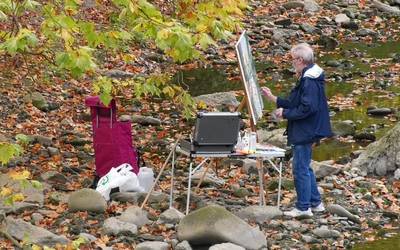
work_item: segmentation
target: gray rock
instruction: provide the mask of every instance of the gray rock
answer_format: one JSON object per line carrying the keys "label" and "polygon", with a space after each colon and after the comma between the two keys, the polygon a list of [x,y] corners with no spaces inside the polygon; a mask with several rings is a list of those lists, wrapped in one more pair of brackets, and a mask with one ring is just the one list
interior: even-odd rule
{"label": "gray rock", "polygon": [[270,220],[273,219],[279,218],[283,216],[283,212],[279,210],[280,209],[274,206],[263,206],[253,205],[255,206],[250,206],[243,209],[236,213],[236,214],[239,218],[247,220],[251,222],[256,222],[261,224]]}
{"label": "gray rock", "polygon": [[283,225],[287,230],[292,231],[298,231],[302,226],[301,222],[293,220],[291,220],[283,222]]}
{"label": "gray rock", "polygon": [[82,189],[74,192],[69,196],[68,203],[69,210],[72,212],[79,211],[85,211],[99,213],[104,213],[107,207],[107,204],[105,200],[100,193],[95,190],[86,188]]}
{"label": "gray rock", "polygon": [[135,249],[138,250],[169,250],[169,244],[165,242],[155,241],[147,241],[138,244]]}
{"label": "gray rock", "polygon": [[238,107],[240,103],[237,100],[234,92],[219,92],[217,93],[202,95],[195,97],[194,99],[198,102],[202,101],[203,102],[208,106],[219,108],[228,107],[234,107],[234,108]]}
{"label": "gray rock", "polygon": [[334,21],[335,19],[336,24],[340,25],[345,24],[350,22],[350,18],[345,14],[341,14],[343,13],[339,14],[336,15]]}
{"label": "gray rock", "polygon": [[376,32],[373,30],[364,28],[359,30],[356,33],[357,36],[365,37],[366,36],[377,36],[377,32]]}
{"label": "gray rock", "polygon": [[251,193],[247,188],[241,187],[236,189],[235,189],[233,193],[234,196],[239,198],[243,198],[250,195]]}
{"label": "gray rock", "polygon": [[[271,38],[273,41],[282,46],[282,45],[286,44],[286,43],[285,39],[297,36],[297,31],[289,29],[274,29],[273,32],[273,34]],[[290,49],[290,46],[289,47]]]}
{"label": "gray rock", "polygon": [[247,175],[252,174],[258,174],[257,165],[257,161],[254,159],[245,159],[243,160],[241,165],[243,170]]}
{"label": "gray rock", "polygon": [[66,244],[70,241],[63,236],[59,236],[47,230],[40,227],[35,226],[29,223],[28,223],[21,219],[15,219],[11,217],[7,217],[5,220],[5,231],[13,237],[18,240],[22,240],[29,236],[29,242],[36,244],[50,246],[54,246],[57,244]]}
{"label": "gray rock", "polygon": [[382,116],[388,115],[393,113],[393,110],[389,108],[373,108],[375,109],[371,109],[367,111],[367,114],[371,115]]}
{"label": "gray rock", "polygon": [[264,234],[257,228],[253,228],[239,218],[228,211],[224,208],[216,205],[211,205],[197,210],[184,217],[179,224],[177,232],[179,241],[187,240],[192,244],[206,245],[230,242],[239,245],[248,249],[259,249],[268,245]]}
{"label": "gray rock", "polygon": [[339,216],[346,217],[350,220],[357,223],[361,223],[359,217],[349,212],[348,210],[341,206],[336,204],[330,204],[332,205],[328,205],[326,209],[328,209],[326,210],[332,214],[335,214]]}
{"label": "gray rock", "polygon": [[339,41],[334,38],[330,36],[324,35],[323,35],[319,37],[321,38],[316,42],[321,45],[328,50],[332,50],[339,46]]}
{"label": "gray rock", "polygon": [[130,202],[134,204],[139,204],[141,199],[143,199],[143,201],[146,194],[146,193],[128,192],[115,192],[110,195],[111,200],[113,200],[123,202]]}
{"label": "gray rock", "polygon": [[323,162],[312,161],[312,164],[311,164],[314,171],[315,175],[317,179],[321,179],[327,176],[335,175],[341,171],[341,168],[338,167],[333,165],[333,161],[329,161]]}
{"label": "gray rock", "polygon": [[161,214],[159,219],[159,223],[170,224],[176,224],[180,222],[180,221],[185,215],[176,209],[174,208],[169,208],[169,209],[165,211]]}
{"label": "gray rock", "polygon": [[231,243],[224,243],[220,244],[217,244],[210,247],[209,250],[244,250],[246,249],[242,247]]}
{"label": "gray rock", "polygon": [[321,242],[319,240],[311,236],[306,235],[302,235],[302,240],[307,243],[312,244]]}
{"label": "gray rock", "polygon": [[148,116],[134,115],[131,117],[131,121],[134,123],[137,123],[145,126],[152,125],[157,126],[162,124],[161,120],[153,117]]}
{"label": "gray rock", "polygon": [[44,146],[52,146],[53,144],[53,138],[40,135],[34,135],[33,138],[34,142],[36,142]]}
{"label": "gray rock", "polygon": [[137,227],[135,224],[127,222],[122,221],[117,218],[113,217],[112,217],[105,220],[103,226],[103,231],[108,235],[112,235],[127,234],[136,235],[137,233]]}
{"label": "gray rock", "polygon": [[126,122],[127,121],[131,121],[132,119],[133,118],[129,115],[122,115],[119,117],[119,121]]}
{"label": "gray rock", "polygon": [[274,21],[275,26],[276,25],[280,25],[286,27],[292,24],[292,22],[290,18],[284,18],[286,19],[281,19]]}
{"label": "gray rock", "polygon": [[93,242],[97,240],[98,239],[94,236],[90,234],[86,233],[81,233],[80,232],[79,237],[84,237],[82,238],[86,239],[87,242]]}
{"label": "gray rock", "polygon": [[372,6],[380,10],[380,11],[396,15],[400,15],[400,9],[396,7],[392,6],[389,5],[376,0],[373,0],[372,2]]}
{"label": "gray rock", "polygon": [[340,232],[336,230],[332,230],[330,229],[326,226],[322,226],[313,230],[313,234],[319,237],[320,238],[339,238],[341,237],[341,233]]}
{"label": "gray rock", "polygon": [[68,201],[69,196],[67,194],[59,192],[52,192],[49,194],[49,198],[50,202],[54,204],[67,203]]}
{"label": "gray rock", "polygon": [[366,174],[373,174],[381,176],[390,174],[394,172],[400,165],[400,123],[399,123],[390,130],[381,138],[377,141],[368,145],[364,151],[360,154],[358,158],[353,160],[351,164],[353,168],[354,167],[359,169]]}
{"label": "gray rock", "polygon": [[[293,190],[294,188],[294,183],[293,179],[286,178],[282,178],[281,183],[281,188],[287,190]],[[278,189],[279,185],[279,178],[272,178],[274,179],[270,179],[270,180],[267,185],[269,186],[267,187],[269,191],[273,191]]]}
{"label": "gray rock", "polygon": [[335,135],[341,136],[345,136],[354,135],[356,130],[355,126],[353,122],[348,120],[346,121],[336,121],[332,122],[332,130]]}
{"label": "gray rock", "polygon": [[302,8],[300,9],[304,8],[304,2],[298,1],[291,1],[286,3],[285,2],[282,6],[286,9],[289,10],[291,9]]}
{"label": "gray rock", "polygon": [[3,205],[3,201],[1,201],[0,206],[0,213],[4,212],[6,214],[12,213],[17,214],[23,213],[25,211],[30,211],[35,210],[39,208],[38,204],[29,203],[25,202],[15,202],[11,205]]}
{"label": "gray rock", "polygon": [[41,93],[37,92],[32,92],[34,93],[28,94],[24,97],[24,101],[27,102],[31,102],[33,106],[34,106],[40,110],[43,111],[48,111],[49,105],[47,101]]}
{"label": "gray rock", "polygon": [[120,220],[126,222],[132,223],[138,226],[139,227],[143,225],[148,224],[150,221],[147,216],[147,211],[142,210],[140,207],[132,206],[128,208],[117,218]]}
{"label": "gray rock", "polygon": [[347,29],[354,30],[358,30],[359,28],[359,26],[355,21],[351,21],[347,23],[342,23],[341,27]]}
{"label": "gray rock", "polygon": [[57,171],[49,171],[44,173],[43,173],[40,175],[42,180],[48,183],[53,184],[64,184],[69,183],[69,179],[62,174]]}
{"label": "gray rock", "polygon": [[394,173],[394,177],[396,180],[400,180],[400,168],[398,168]]}
{"label": "gray rock", "polygon": [[268,143],[281,148],[285,148],[287,144],[287,136],[284,136],[283,134],[285,130],[284,128],[282,129],[278,129],[270,131],[268,131],[260,129],[257,132],[258,139],[261,144],[264,143]]}
{"label": "gray rock", "polygon": [[48,147],[47,149],[50,156],[54,156],[60,154],[60,151],[56,148],[52,147]]}
{"label": "gray rock", "polygon": [[36,225],[40,223],[40,221],[44,219],[43,215],[39,213],[33,213],[31,216],[33,223]]}
{"label": "gray rock", "polygon": [[179,243],[179,245],[178,243],[174,249],[175,250],[192,250],[192,248],[189,243],[188,241],[183,241]]}
{"label": "gray rock", "polygon": [[317,2],[316,2],[313,0],[304,0],[304,11],[307,12],[318,12],[320,8],[320,7]]}
{"label": "gray rock", "polygon": [[352,137],[356,140],[361,140],[376,141],[376,136],[374,134],[367,132],[361,132],[356,134]]}
{"label": "gray rock", "polygon": [[[203,182],[202,180],[202,185],[211,185],[219,187],[223,186],[225,183],[226,182],[222,179],[214,175],[213,173],[207,172],[204,177]],[[194,184],[197,184],[200,180],[204,173],[205,169],[203,168],[201,169],[192,175],[192,180]]]}
{"label": "gray rock", "polygon": [[317,28],[307,23],[302,23],[300,26],[301,29],[306,33],[311,34],[318,33],[320,30]]}
{"label": "gray rock", "polygon": [[122,79],[126,79],[135,77],[135,74],[131,73],[132,72],[127,72],[119,70],[109,70],[104,72],[101,74],[111,78]]}

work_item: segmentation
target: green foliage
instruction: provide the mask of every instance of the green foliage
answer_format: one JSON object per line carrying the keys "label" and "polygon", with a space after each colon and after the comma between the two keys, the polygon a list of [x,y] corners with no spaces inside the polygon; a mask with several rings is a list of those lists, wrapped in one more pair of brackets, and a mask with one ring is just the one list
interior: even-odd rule
{"label": "green foliage", "polygon": [[[108,13],[104,13],[100,22],[87,16],[81,9],[82,0],[35,1],[31,0],[0,0],[0,20],[4,20],[8,29],[0,33],[0,54],[31,56],[42,56],[57,67],[60,73],[67,71],[73,78],[78,78],[88,74],[96,79],[99,65],[103,65],[104,55],[109,56],[132,48],[133,43],[141,43],[145,42],[161,50],[175,62],[182,63],[192,60],[201,58],[203,52],[211,45],[216,45],[217,40],[229,38],[232,32],[237,30],[240,25],[237,17],[242,15],[241,9],[247,8],[244,0],[207,0],[203,1],[187,0],[177,0],[170,3],[162,2],[163,10],[147,0],[114,0],[106,1]],[[151,95],[161,96],[179,101],[187,108],[194,107],[193,101],[188,94],[178,86],[167,86],[166,78],[162,79],[153,76],[135,79],[134,81],[121,83],[101,77],[94,83],[94,88],[100,95],[103,102],[108,103],[115,94],[119,92],[121,87],[132,89],[136,97]],[[35,25],[31,25],[29,18],[22,17],[34,11]]]}
{"label": "green foliage", "polygon": [[80,77],[85,73],[89,71],[93,71],[97,67],[92,56],[92,49],[88,47],[81,47],[76,50],[68,50],[65,52],[61,52],[56,55],[56,62],[58,66],[62,69],[67,69],[71,73],[73,77]]}
{"label": "green foliage", "polygon": [[31,138],[26,135],[22,134],[17,134],[15,137],[16,141],[17,139],[18,144],[19,144],[24,147],[26,147],[32,140]]}
{"label": "green foliage", "polygon": [[0,142],[0,163],[4,165],[8,163],[11,159],[20,155],[22,151],[22,147],[20,145],[16,144],[9,143],[5,142]]}
{"label": "green foliage", "polygon": [[1,44],[0,45],[0,52],[4,51],[12,55],[14,55],[17,53],[21,53],[30,51],[30,48],[36,46],[38,40],[36,36],[33,32],[33,31],[26,29],[21,29],[16,36],[10,36]]}
{"label": "green foliage", "polygon": [[105,77],[99,77],[95,83],[93,85],[93,92],[99,95],[100,99],[104,105],[108,106],[112,99],[113,92],[112,94],[113,87],[112,89],[113,82],[111,78]]}

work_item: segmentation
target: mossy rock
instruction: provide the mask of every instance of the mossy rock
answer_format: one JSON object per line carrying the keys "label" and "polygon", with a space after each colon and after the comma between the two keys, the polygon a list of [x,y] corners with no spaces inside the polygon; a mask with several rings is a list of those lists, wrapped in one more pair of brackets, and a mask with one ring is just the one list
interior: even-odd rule
{"label": "mossy rock", "polygon": [[[292,179],[282,178],[282,184],[281,182],[282,189],[289,190],[293,190],[294,188],[294,181]],[[273,191],[278,189],[279,183],[279,179],[273,179],[269,181],[268,188],[269,191]]]}

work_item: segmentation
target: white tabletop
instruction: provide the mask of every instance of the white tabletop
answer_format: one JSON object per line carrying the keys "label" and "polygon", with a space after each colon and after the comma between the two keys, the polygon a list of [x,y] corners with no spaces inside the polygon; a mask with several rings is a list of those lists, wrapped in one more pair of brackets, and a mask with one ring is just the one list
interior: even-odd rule
{"label": "white tabletop", "polygon": [[214,158],[224,158],[228,157],[235,158],[269,158],[267,159],[276,158],[280,158],[285,156],[285,150],[271,145],[262,145],[262,149],[257,149],[255,153],[250,154],[232,153],[220,153],[216,152],[198,153],[191,154],[191,153],[185,150],[178,145],[177,144],[176,151],[187,156],[197,157]]}

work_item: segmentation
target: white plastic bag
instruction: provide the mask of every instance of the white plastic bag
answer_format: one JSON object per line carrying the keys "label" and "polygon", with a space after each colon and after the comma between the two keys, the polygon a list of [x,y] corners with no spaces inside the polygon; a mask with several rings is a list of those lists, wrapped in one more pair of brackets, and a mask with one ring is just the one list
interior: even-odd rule
{"label": "white plastic bag", "polygon": [[147,167],[142,167],[139,169],[138,178],[140,186],[144,189],[144,192],[149,192],[154,182],[154,174],[152,169]]}
{"label": "white plastic bag", "polygon": [[131,178],[129,172],[130,174],[132,169],[133,169],[131,165],[126,163],[121,165],[116,168],[111,168],[109,172],[101,178],[100,179],[97,185],[96,191],[98,191],[107,201],[111,198],[109,196],[112,188],[120,187],[121,186],[127,182]]}
{"label": "white plastic bag", "polygon": [[119,187],[120,192],[144,192],[144,188],[140,186],[138,178],[136,174],[130,171],[127,175],[128,175],[129,179],[124,184]]}

